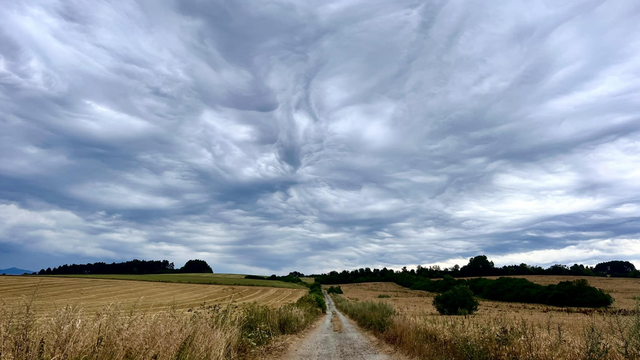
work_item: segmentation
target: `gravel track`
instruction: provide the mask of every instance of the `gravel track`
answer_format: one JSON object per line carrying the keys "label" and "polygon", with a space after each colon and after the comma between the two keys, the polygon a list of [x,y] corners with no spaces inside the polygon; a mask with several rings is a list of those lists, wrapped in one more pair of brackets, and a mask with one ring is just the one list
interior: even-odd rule
{"label": "gravel track", "polygon": [[[327,304],[327,315],[317,327],[310,333],[306,337],[296,348],[292,349],[282,358],[287,360],[318,359],[342,359],[357,360],[361,359],[382,360],[388,360],[392,359],[388,355],[381,353],[377,346],[373,343],[341,313],[337,310],[333,301],[329,295],[325,292],[325,297]],[[334,310],[342,323],[342,332],[335,331],[331,320]]]}

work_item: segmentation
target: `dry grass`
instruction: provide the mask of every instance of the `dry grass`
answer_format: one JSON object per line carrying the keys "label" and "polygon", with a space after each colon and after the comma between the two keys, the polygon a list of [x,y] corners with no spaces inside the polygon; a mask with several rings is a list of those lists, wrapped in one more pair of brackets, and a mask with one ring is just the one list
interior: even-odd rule
{"label": "dry grass", "polygon": [[[373,283],[341,285],[346,299],[352,301],[385,302],[393,306],[396,311],[392,326],[379,336],[386,341],[401,348],[408,354],[419,358],[452,359],[640,359],[640,315],[635,309],[636,298],[640,293],[640,279],[602,278],[586,278],[591,284],[608,292],[616,299],[613,310],[605,313],[586,313],[543,305],[481,301],[477,315],[465,317],[449,317],[439,315],[432,304],[434,294],[422,291],[415,291],[390,283]],[[531,281],[547,284],[576,279],[577,277],[559,277],[526,277]],[[380,294],[390,295],[390,298],[379,298]]]}
{"label": "dry grass", "polygon": [[[149,308],[118,304],[111,304],[97,310],[85,311],[80,305],[65,305],[54,308],[38,306],[35,297],[24,297],[17,303],[0,303],[0,360],[71,359],[173,359],[177,360],[198,359],[228,359],[253,358],[259,356],[261,347],[277,336],[298,333],[308,326],[322,312],[311,295],[306,295],[294,303],[287,303],[278,307],[263,305],[254,302],[244,305],[229,301],[225,304],[201,305],[184,311],[175,306]],[[98,304],[84,299],[93,306]]]}
{"label": "dry grass", "polygon": [[188,314],[171,311],[152,314],[148,312],[125,310],[117,306],[108,306],[92,315],[84,313],[80,307],[72,306],[65,306],[45,316],[39,316],[28,303],[14,307],[3,306],[0,312],[0,359],[6,360],[49,359],[196,359],[200,358],[217,359],[236,358],[241,352],[240,339],[241,329],[240,324],[242,313],[234,310],[231,306],[206,308]]}
{"label": "dry grass", "polygon": [[82,306],[84,314],[93,314],[113,303],[117,303],[124,308],[136,307],[156,311],[161,311],[169,309],[182,310],[197,307],[202,304],[227,303],[232,301],[239,304],[254,302],[275,307],[288,303],[294,302],[305,294],[308,290],[302,289],[274,288],[251,286],[233,286],[166,283],[77,278],[6,276],[0,278],[0,302],[9,305],[18,304],[25,298],[31,298],[35,293],[34,309],[40,313],[49,313],[67,305]]}
{"label": "dry grass", "polygon": [[342,333],[343,330],[342,323],[339,317],[335,311],[333,311],[332,314],[332,318],[331,320],[333,328],[333,331],[336,332]]}

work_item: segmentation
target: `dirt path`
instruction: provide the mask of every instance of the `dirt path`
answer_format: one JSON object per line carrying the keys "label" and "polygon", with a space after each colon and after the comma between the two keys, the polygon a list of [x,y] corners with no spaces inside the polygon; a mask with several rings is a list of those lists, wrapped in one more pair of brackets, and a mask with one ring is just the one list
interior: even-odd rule
{"label": "dirt path", "polygon": [[283,360],[314,359],[343,359],[354,360],[361,359],[384,360],[396,359],[398,357],[384,354],[380,349],[368,336],[364,334],[343,315],[337,310],[333,301],[325,292],[325,297],[327,304],[327,315],[317,327],[311,332],[298,344],[289,350],[282,358]]}

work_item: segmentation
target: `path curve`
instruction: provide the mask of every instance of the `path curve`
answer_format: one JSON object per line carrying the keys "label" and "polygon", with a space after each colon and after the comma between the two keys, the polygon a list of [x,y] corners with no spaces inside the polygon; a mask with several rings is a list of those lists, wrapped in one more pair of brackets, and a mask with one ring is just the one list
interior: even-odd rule
{"label": "path curve", "polygon": [[[391,360],[389,356],[380,352],[376,345],[374,344],[341,313],[337,309],[333,301],[326,291],[324,293],[327,304],[327,315],[317,327],[302,340],[301,344],[290,350],[282,359],[291,360],[328,359],[333,359],[338,360],[342,359],[355,360],[363,359],[380,360]],[[334,311],[342,323],[342,332],[334,331],[334,327],[332,323],[332,315]]]}

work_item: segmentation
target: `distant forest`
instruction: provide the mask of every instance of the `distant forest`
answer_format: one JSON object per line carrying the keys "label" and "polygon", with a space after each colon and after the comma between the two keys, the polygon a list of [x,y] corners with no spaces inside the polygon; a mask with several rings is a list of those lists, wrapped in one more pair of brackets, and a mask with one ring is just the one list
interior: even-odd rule
{"label": "distant forest", "polygon": [[[538,266],[531,266],[526,264],[497,267],[483,254],[470,259],[468,264],[462,267],[457,266],[442,269],[438,266],[424,267],[419,266],[409,271],[405,266],[400,272],[385,268],[380,270],[367,268],[341,272],[333,271],[327,274],[314,275],[316,281],[322,284],[340,284],[370,282],[392,282],[411,289],[442,293],[450,290],[457,286],[466,286],[477,296],[491,300],[511,302],[534,303],[558,306],[597,307],[605,307],[613,304],[613,298],[599,289],[592,287],[584,280],[564,281],[554,285],[539,285],[525,279],[502,277],[495,280],[482,278],[486,276],[544,275],[603,276],[628,277],[639,277],[639,273],[633,264],[627,261],[611,261],[600,263],[593,267],[576,264],[570,267],[563,265],[554,265],[546,269]],[[435,278],[442,278],[442,281],[430,281]],[[474,279],[453,279],[457,277]]]}
{"label": "distant forest", "polygon": [[538,275],[594,276],[629,277],[640,278],[640,273],[631,262],[617,260],[600,263],[593,267],[576,264],[570,267],[566,265],[557,264],[545,269],[539,266],[529,265],[523,263],[519,265],[508,265],[501,267],[495,267],[493,262],[483,255],[470,258],[468,264],[461,267],[457,265],[450,268],[442,268],[438,266],[423,267],[419,265],[416,269],[408,270],[405,266],[400,272],[385,268],[379,269],[362,268],[350,271],[345,270],[341,272],[333,271],[327,274],[311,275],[324,284],[338,284],[366,282],[391,281],[398,274],[406,274],[413,275],[423,278],[442,278],[447,275],[455,278],[464,277],[493,276]]}
{"label": "distant forest", "polygon": [[65,275],[88,274],[152,274],[175,273],[213,273],[212,268],[203,260],[196,259],[187,261],[183,267],[179,269],[175,269],[174,263],[167,260],[157,261],[152,260],[148,261],[135,259],[135,260],[119,263],[109,263],[100,262],[84,264],[67,264],[53,268],[42,269],[37,273],[40,275]]}

